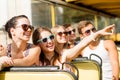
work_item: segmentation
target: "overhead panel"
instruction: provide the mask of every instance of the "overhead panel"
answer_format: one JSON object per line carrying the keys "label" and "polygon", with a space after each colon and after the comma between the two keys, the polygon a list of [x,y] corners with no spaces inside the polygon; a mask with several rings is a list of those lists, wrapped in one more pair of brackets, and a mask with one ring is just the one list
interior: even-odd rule
{"label": "overhead panel", "polygon": [[65,1],[65,2],[73,4],[78,6],[87,8],[93,10],[101,12],[106,14],[109,15],[116,17],[120,17],[120,0],[63,0],[61,1]]}

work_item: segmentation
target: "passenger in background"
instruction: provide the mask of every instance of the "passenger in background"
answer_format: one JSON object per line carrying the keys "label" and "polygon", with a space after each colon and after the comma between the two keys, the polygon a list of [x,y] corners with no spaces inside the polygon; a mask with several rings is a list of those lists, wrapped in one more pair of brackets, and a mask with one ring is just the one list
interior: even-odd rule
{"label": "passenger in background", "polygon": [[64,26],[60,25],[57,25],[52,28],[51,29],[52,32],[55,36],[55,45],[58,45],[54,48],[59,52],[60,52],[61,55],[65,49],[66,50],[68,47],[67,43],[68,41],[68,32],[66,31]]}
{"label": "passenger in background", "polygon": [[66,44],[68,49],[72,48],[77,44],[76,39],[76,29],[71,26],[73,25],[69,24],[64,24],[63,26],[65,27],[65,31],[69,32],[68,33],[68,42]]}
{"label": "passenger in background", "polygon": [[1,70],[2,68],[2,67],[17,66],[26,66],[39,65],[39,58],[40,52],[41,50],[39,46],[36,46],[30,43],[28,43],[29,40],[31,35],[34,28],[35,27],[31,26],[29,20],[27,16],[23,15],[20,15],[12,17],[10,20],[9,19],[5,25],[5,31],[8,32],[9,39],[10,37],[12,41],[10,44],[8,44],[5,54],[0,56]]}
{"label": "passenger in background", "polygon": [[[115,43],[111,40],[104,40],[100,39],[100,37],[96,38],[95,40],[91,41],[91,43],[81,51],[80,55],[84,56],[82,57],[88,57],[89,59],[90,54],[95,54],[99,56],[102,60],[102,75],[103,73],[102,78],[102,80],[118,80],[119,72],[119,66],[118,53]],[[78,25],[78,31],[80,35],[80,37],[83,41],[86,37],[88,37],[96,33],[97,31],[95,27],[92,22],[88,21],[80,21]]]}
{"label": "passenger in background", "polygon": [[[40,60],[40,66],[46,66],[51,65],[56,66],[60,66],[61,69],[61,64],[64,62],[70,62],[78,56],[80,51],[86,47],[89,43],[98,37],[104,35],[110,35],[114,33],[111,32],[110,34],[111,29],[112,31],[114,27],[114,25],[111,25],[107,27],[89,36],[85,38],[74,47],[70,49],[63,51],[59,51],[54,48],[57,46],[60,46],[55,44],[55,39],[59,38],[58,39],[60,40],[61,38],[61,43],[63,39],[63,42],[66,42],[65,38],[64,38],[66,34],[65,30],[62,31],[62,28],[61,30],[62,36],[56,36],[61,34],[59,34],[60,32],[59,28],[60,29],[59,27],[58,30],[55,31],[57,31],[56,34],[53,34],[50,29],[49,29],[45,27],[39,26],[38,29],[37,27],[33,33],[32,39],[34,44],[37,45],[39,45],[41,49]],[[59,48],[61,47],[57,47]],[[67,69],[68,71],[68,68]]]}

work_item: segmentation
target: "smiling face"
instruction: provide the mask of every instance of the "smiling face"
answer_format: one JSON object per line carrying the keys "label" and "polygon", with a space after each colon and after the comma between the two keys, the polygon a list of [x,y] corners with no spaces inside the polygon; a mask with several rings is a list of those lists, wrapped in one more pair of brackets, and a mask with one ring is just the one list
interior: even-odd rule
{"label": "smiling face", "polygon": [[59,27],[56,31],[56,39],[58,43],[63,43],[63,44],[67,42],[67,33],[63,27]]}
{"label": "smiling face", "polygon": [[66,28],[66,30],[68,33],[68,37],[69,41],[74,41],[76,38],[75,30],[76,32],[76,30],[70,26]]}
{"label": "smiling face", "polygon": [[[43,41],[39,43],[40,46],[43,52],[46,53],[53,52],[55,47],[55,43],[54,39],[53,34],[48,31],[42,31],[40,35],[41,37],[42,38],[38,40]],[[45,40],[45,41],[44,42],[44,40]]]}
{"label": "smiling face", "polygon": [[32,32],[32,26],[31,28],[30,23],[28,19],[26,18],[19,18],[15,21],[17,21],[15,27],[16,28],[11,28],[11,31],[10,29],[12,36],[12,38],[16,40],[20,40],[27,41],[29,40]]}

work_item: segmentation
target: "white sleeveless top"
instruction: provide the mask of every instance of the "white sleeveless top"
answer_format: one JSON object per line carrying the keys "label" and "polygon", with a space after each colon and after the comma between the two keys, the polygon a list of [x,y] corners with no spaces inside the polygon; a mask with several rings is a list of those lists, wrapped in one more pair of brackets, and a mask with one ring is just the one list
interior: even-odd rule
{"label": "white sleeveless top", "polygon": [[[89,59],[90,54],[95,54],[99,56],[100,58],[101,56],[102,62],[102,80],[112,80],[112,67],[110,61],[109,54],[105,48],[104,45],[103,40],[100,40],[100,42],[98,46],[97,45],[96,49],[92,50],[88,47],[85,48],[82,55],[84,57],[88,57]],[[92,59],[97,61],[100,62],[100,61],[101,60],[96,57],[91,57]]]}

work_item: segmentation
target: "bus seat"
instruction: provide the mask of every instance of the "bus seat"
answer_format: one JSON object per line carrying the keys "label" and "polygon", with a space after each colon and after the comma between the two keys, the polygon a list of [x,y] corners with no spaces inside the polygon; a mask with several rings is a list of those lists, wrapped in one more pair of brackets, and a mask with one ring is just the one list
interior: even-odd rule
{"label": "bus seat", "polygon": [[77,80],[77,78],[74,74],[74,73],[68,71],[60,70],[59,71],[58,67],[47,66],[41,67],[42,66],[38,67],[12,67],[8,69],[4,70],[0,72],[0,80]]}
{"label": "bus seat", "polygon": [[[79,71],[79,79],[78,80],[101,80],[102,77],[102,72],[101,72],[101,65],[97,62],[93,60],[89,60],[90,59],[84,58],[84,57],[80,57],[80,58],[78,58],[72,61],[72,64],[74,64],[78,68]],[[81,58],[83,58],[82,60]],[[74,70],[74,71],[76,71]],[[75,73],[76,73],[76,72]]]}
{"label": "bus seat", "polygon": [[[119,69],[120,67],[120,47],[117,47],[119,58]],[[120,71],[119,73],[119,80],[120,80]]]}

